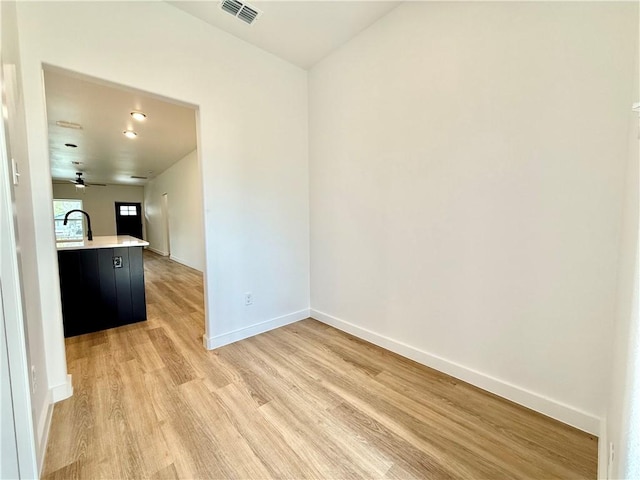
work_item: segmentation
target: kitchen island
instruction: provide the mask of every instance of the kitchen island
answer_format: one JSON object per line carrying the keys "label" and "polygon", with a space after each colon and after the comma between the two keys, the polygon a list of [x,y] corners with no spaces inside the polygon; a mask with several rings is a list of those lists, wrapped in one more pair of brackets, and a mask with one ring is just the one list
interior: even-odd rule
{"label": "kitchen island", "polygon": [[142,248],[150,244],[145,241],[129,236],[96,236],[91,240],[61,242],[57,243],[64,329],[65,338],[116,327],[146,320],[146,307]]}

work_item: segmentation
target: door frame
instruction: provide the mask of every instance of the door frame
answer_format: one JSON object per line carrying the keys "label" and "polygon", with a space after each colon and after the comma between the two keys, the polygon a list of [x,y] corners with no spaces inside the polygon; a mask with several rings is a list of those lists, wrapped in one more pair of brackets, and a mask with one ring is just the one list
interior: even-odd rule
{"label": "door frame", "polygon": [[[3,385],[2,388],[10,387],[13,412],[13,419],[19,474],[21,478],[39,478],[36,449],[35,432],[31,407],[30,379],[24,322],[24,303],[22,295],[22,286],[18,262],[16,227],[15,222],[15,212],[13,208],[13,189],[11,181],[15,169],[9,144],[6,119],[3,119],[0,129],[0,286],[2,301],[2,321],[0,326],[5,332],[10,386]],[[0,84],[4,85],[6,80],[4,71],[0,71]],[[7,99],[3,93],[2,104],[6,105]],[[0,62],[4,66],[4,62]]]}

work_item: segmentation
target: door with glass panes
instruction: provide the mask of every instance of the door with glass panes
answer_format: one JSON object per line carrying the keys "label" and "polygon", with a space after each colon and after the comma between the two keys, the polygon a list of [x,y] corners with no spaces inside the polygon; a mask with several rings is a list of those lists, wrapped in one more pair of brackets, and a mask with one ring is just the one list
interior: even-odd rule
{"label": "door with glass panes", "polygon": [[116,222],[117,235],[128,235],[142,240],[142,222],[141,203],[133,203],[115,202]]}

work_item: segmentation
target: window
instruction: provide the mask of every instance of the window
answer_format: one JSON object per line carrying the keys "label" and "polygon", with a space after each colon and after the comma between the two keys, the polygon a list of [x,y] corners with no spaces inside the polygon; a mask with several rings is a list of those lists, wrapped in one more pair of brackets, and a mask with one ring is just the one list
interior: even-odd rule
{"label": "window", "polygon": [[82,240],[84,236],[84,215],[76,211],[70,215],[68,219],[67,225],[64,225],[64,218],[66,213],[71,210],[78,209],[82,210],[82,200],[66,199],[53,199],[54,215],[54,222],[56,241],[73,241]]}
{"label": "window", "polygon": [[137,207],[134,205],[122,205],[119,207],[120,211],[120,215],[123,216],[136,216],[137,214]]}

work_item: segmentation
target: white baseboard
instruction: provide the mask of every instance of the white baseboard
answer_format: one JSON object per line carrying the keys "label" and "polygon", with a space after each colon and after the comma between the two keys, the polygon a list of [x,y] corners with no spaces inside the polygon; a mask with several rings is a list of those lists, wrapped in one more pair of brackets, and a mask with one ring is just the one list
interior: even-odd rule
{"label": "white baseboard", "polygon": [[561,402],[483,373],[393,339],[311,308],[310,313],[312,318],[339,329],[417,362],[447,374],[543,414],[596,436],[600,433],[601,419],[589,413]]}
{"label": "white baseboard", "polygon": [[175,255],[170,255],[169,258],[171,260],[186,266],[188,267],[199,271],[202,272],[201,268],[199,268],[191,263],[179,257],[173,256]]}
{"label": "white baseboard", "polygon": [[601,419],[601,423],[598,438],[598,453],[597,476],[597,480],[608,480],[610,477],[610,471],[608,446],[607,423],[606,417]]}
{"label": "white baseboard", "polygon": [[305,309],[296,312],[261,322],[226,333],[211,337],[203,336],[203,342],[206,349],[210,350],[242,340],[279,327],[305,319],[309,317],[309,309]]}
{"label": "white baseboard", "polygon": [[48,441],[51,426],[54,404],[52,403],[48,405],[46,414],[43,417],[44,421],[42,427],[41,434],[39,437],[39,442],[37,447],[37,451],[38,465],[37,464],[39,478],[42,476]]}
{"label": "white baseboard", "polygon": [[[50,391],[48,395],[44,400],[42,405],[36,414],[36,418],[38,418],[36,434],[36,443],[38,463],[41,463],[41,460],[44,453],[43,445],[47,446],[45,438],[48,436],[48,430],[51,420],[52,404],[50,401]],[[45,412],[42,414],[38,417],[38,413]]]}
{"label": "white baseboard", "polygon": [[73,395],[72,375],[68,374],[67,377],[67,381],[63,383],[50,388],[49,395],[51,403],[56,403],[60,401],[68,398]]}
{"label": "white baseboard", "polygon": [[147,246],[146,248],[154,253],[155,253],[162,256],[167,256],[170,254],[167,252],[162,251],[150,246]]}
{"label": "white baseboard", "polygon": [[46,399],[46,404],[47,413],[42,416],[38,425],[38,443],[37,447],[38,469],[39,474],[41,475],[44,462],[53,413],[54,404],[70,397],[73,395],[72,374],[67,374],[66,382],[49,388],[48,395]]}

